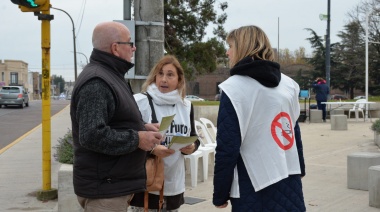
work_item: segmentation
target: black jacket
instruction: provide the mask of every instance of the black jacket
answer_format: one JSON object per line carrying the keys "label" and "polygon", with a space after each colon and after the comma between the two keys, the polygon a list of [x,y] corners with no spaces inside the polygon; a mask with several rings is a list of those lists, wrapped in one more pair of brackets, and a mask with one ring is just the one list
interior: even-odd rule
{"label": "black jacket", "polygon": [[145,130],[141,115],[130,88],[124,78],[125,72],[134,65],[111,54],[94,49],[91,56],[89,64],[85,67],[75,83],[71,103],[71,110],[72,128],[74,143],[74,174],[73,178],[75,193],[79,196],[87,198],[108,198],[122,196],[144,191],[146,187],[145,158],[146,152],[138,148],[139,139],[138,131]]}

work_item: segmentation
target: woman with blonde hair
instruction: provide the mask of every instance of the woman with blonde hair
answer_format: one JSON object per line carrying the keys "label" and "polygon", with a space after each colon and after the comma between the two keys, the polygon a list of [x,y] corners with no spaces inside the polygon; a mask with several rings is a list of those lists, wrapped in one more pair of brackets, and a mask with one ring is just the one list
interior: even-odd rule
{"label": "woman with blonde hair", "polygon": [[[136,101],[145,123],[152,123],[152,109],[149,103],[149,98],[151,98],[154,109],[156,115],[156,119],[160,121],[163,117],[175,114],[174,119],[165,134],[165,140],[159,145],[154,148],[150,153],[162,158],[165,164],[164,173],[165,177],[164,184],[164,208],[169,212],[176,212],[184,202],[185,180],[185,176],[184,155],[191,154],[198,149],[200,142],[198,140],[192,144],[177,151],[167,148],[173,136],[179,134],[185,136],[196,136],[194,124],[194,118],[193,107],[190,101],[185,99],[186,91],[186,87],[184,71],[176,57],[168,55],[161,58],[151,71],[142,87],[142,93],[134,95]],[[144,193],[137,193],[133,198],[131,203],[132,211],[136,212],[140,211],[144,211]],[[149,211],[157,211],[159,206],[159,192],[149,192]]]}
{"label": "woman with blonde hair", "polygon": [[280,72],[280,65],[274,62],[274,54],[268,38],[258,26],[243,26],[230,32],[226,38],[229,48],[226,53],[230,63],[230,77],[218,86],[222,91],[217,123],[217,143],[215,160],[213,204],[218,208],[225,208],[229,199],[232,206],[232,211],[306,211],[302,189],[301,176],[305,175],[300,132],[297,122],[300,111],[298,100],[299,86],[295,81]]}

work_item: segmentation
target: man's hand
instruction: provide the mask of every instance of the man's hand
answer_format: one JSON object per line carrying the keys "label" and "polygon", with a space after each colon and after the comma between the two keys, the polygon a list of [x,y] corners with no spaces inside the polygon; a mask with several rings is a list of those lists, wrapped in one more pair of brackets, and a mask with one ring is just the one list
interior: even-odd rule
{"label": "man's hand", "polygon": [[138,147],[143,150],[146,151],[150,151],[157,145],[159,145],[162,139],[162,137],[161,133],[157,132],[147,131],[140,131],[138,132],[139,138],[139,143]]}
{"label": "man's hand", "polygon": [[147,131],[151,131],[158,132],[160,125],[159,123],[147,123],[146,122],[145,127]]}
{"label": "man's hand", "polygon": [[174,151],[176,150],[170,149],[169,149],[163,145],[157,145],[154,149],[152,153],[157,156],[161,158],[163,158],[171,155],[176,152]]}

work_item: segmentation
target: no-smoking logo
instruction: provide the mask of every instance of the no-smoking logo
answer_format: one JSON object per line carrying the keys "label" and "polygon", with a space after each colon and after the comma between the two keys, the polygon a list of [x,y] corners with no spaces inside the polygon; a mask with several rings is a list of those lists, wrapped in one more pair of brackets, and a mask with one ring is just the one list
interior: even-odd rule
{"label": "no-smoking logo", "polygon": [[284,150],[288,150],[289,149],[293,146],[294,142],[294,132],[289,114],[288,114],[284,112],[280,112],[274,119],[271,124],[271,133],[273,138],[279,147]]}

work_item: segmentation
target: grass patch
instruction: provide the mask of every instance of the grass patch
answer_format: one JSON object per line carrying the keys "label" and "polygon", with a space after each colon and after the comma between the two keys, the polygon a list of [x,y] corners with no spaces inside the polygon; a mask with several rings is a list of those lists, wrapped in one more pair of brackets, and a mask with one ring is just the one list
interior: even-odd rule
{"label": "grass patch", "polygon": [[218,101],[192,101],[191,104],[192,102],[193,106],[219,106],[220,102]]}

